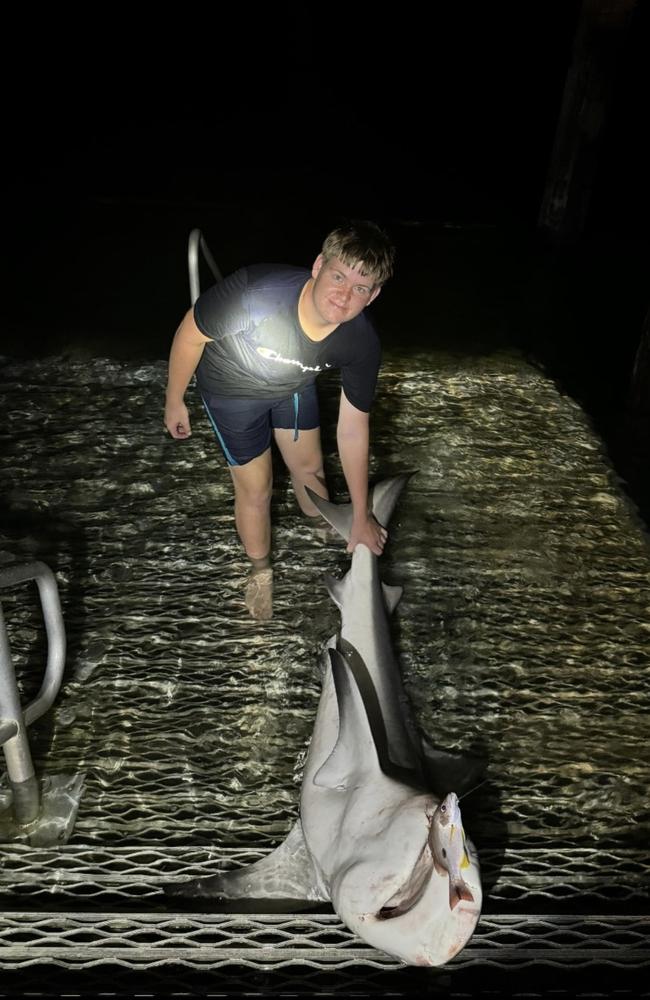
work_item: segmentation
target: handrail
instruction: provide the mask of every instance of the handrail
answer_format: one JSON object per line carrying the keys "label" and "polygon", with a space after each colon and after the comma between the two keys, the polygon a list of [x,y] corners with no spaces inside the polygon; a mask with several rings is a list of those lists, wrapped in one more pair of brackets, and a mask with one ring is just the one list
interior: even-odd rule
{"label": "handrail", "polygon": [[51,570],[42,562],[35,561],[27,564],[13,564],[0,568],[0,588],[34,580],[37,584],[44,617],[48,642],[48,652],[46,668],[41,687],[36,697],[23,711],[26,725],[30,725],[43,715],[52,705],[60,689],[64,669],[66,649],[66,638],[56,580]]}
{"label": "handrail", "polygon": [[209,249],[200,229],[196,228],[191,231],[188,242],[188,265],[191,303],[193,306],[200,294],[199,257],[199,248],[217,283],[221,281],[223,277]]}
{"label": "handrail", "polygon": [[34,580],[37,584],[47,632],[48,652],[45,673],[38,696],[23,710],[21,705],[2,609],[0,604],[0,740],[6,760],[9,784],[13,792],[14,812],[18,823],[25,824],[35,820],[40,810],[39,791],[25,728],[44,714],[52,705],[60,689],[65,661],[66,639],[56,581],[51,570],[43,563],[35,561],[23,564],[12,564],[0,568],[0,588]]}

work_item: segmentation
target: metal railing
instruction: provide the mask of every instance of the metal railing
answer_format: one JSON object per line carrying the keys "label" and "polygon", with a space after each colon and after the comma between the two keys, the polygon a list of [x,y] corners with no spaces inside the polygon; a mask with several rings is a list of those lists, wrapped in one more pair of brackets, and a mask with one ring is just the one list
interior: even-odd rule
{"label": "metal railing", "polygon": [[36,819],[40,810],[40,797],[27,735],[27,727],[43,715],[52,705],[60,689],[64,668],[66,644],[64,627],[56,581],[52,571],[44,564],[36,561],[23,564],[11,564],[0,569],[0,589],[35,580],[37,584],[47,633],[48,652],[44,678],[38,694],[23,710],[21,702],[1,605],[0,602],[0,740],[6,760],[8,780],[13,794],[14,815],[19,824],[27,824]]}
{"label": "metal railing", "polygon": [[193,306],[200,294],[199,255],[199,249],[202,253],[204,259],[217,282],[221,281],[223,277],[209,249],[200,229],[196,228],[191,231],[188,242],[188,264],[191,302]]}

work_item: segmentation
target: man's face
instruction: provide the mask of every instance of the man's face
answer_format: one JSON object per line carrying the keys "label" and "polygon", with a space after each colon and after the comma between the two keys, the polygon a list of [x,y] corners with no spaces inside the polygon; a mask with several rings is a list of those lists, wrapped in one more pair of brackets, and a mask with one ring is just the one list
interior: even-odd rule
{"label": "man's face", "polygon": [[373,275],[363,275],[358,267],[350,267],[338,258],[324,259],[322,253],[315,261],[312,271],[314,282],[312,289],[312,299],[314,307],[325,324],[339,324],[351,320],[376,298],[380,291],[380,286],[374,284]]}

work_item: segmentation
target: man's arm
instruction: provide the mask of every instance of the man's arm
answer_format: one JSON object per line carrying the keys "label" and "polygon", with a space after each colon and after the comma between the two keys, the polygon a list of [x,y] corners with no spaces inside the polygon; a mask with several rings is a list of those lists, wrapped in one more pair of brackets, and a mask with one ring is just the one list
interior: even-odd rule
{"label": "man's arm", "polygon": [[376,555],[381,555],[387,536],[387,532],[368,511],[368,465],[369,443],[369,414],[357,409],[348,400],[343,391],[341,391],[337,432],[337,442],[341,464],[350,495],[353,509],[353,523],[347,551],[352,552],[358,543],[363,543]]}
{"label": "man's arm", "polygon": [[188,438],[191,434],[191,427],[188,412],[184,402],[184,394],[198,364],[205,346],[209,339],[198,329],[193,316],[193,309],[189,309],[175,334],[170,353],[165,410],[165,426],[173,438]]}

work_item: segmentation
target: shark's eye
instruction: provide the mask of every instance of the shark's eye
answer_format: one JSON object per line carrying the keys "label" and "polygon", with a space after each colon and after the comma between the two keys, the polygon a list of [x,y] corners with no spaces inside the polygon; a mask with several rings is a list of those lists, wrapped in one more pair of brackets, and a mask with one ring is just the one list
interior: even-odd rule
{"label": "shark's eye", "polygon": [[445,813],[446,811],[446,805],[444,804],[442,804],[440,808],[441,810],[441,812]]}
{"label": "shark's eye", "polygon": [[447,854],[446,849],[443,848],[442,851],[442,855],[446,860]]}

